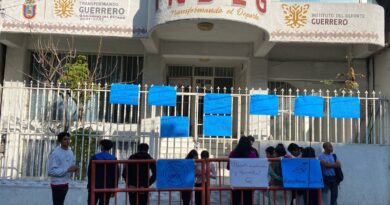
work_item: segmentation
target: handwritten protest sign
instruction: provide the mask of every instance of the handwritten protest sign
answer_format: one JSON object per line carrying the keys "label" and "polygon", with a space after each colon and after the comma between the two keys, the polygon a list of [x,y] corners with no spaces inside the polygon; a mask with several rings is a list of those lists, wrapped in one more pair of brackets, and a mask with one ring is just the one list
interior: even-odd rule
{"label": "handwritten protest sign", "polygon": [[139,97],[139,87],[138,85],[118,84],[112,84],[111,87],[109,99],[110,104],[119,104],[134,105],[138,105]]}
{"label": "handwritten protest sign", "polygon": [[356,97],[332,97],[330,100],[330,116],[334,118],[360,118],[360,100]]}
{"label": "handwritten protest sign", "polygon": [[235,160],[233,157],[230,161],[230,182],[232,187],[268,187],[268,169],[269,165],[268,160],[264,159],[248,159],[236,158]]}
{"label": "handwritten protest sign", "polygon": [[205,137],[214,136],[220,136],[231,137],[232,135],[232,117],[230,116],[211,116],[208,115],[204,116],[204,130],[203,132]]}
{"label": "handwritten protest sign", "polygon": [[207,93],[204,98],[204,113],[207,114],[231,114],[232,108],[232,98],[231,94],[223,94]]}
{"label": "handwritten protest sign", "polygon": [[176,88],[172,86],[154,86],[149,89],[148,98],[148,105],[165,106],[176,106],[176,102],[177,98],[176,93]]}
{"label": "handwritten protest sign", "polygon": [[157,160],[157,172],[156,185],[157,189],[172,188],[193,188],[195,179],[194,180],[195,174],[195,164],[193,160]]}
{"label": "handwritten protest sign", "polygon": [[298,96],[295,101],[294,114],[296,116],[300,116],[319,117],[323,117],[324,109],[324,100],[322,97],[318,96]]}
{"label": "handwritten protest sign", "polygon": [[297,158],[295,159],[284,159],[281,161],[283,178],[283,183],[284,187],[289,188],[323,188],[323,181],[321,168],[319,160],[315,159],[309,159]]}
{"label": "handwritten protest sign", "polygon": [[278,114],[278,107],[279,105],[278,96],[274,95],[263,95],[257,94],[259,95],[251,95],[250,98],[250,114],[253,115],[266,115],[277,116]]}
{"label": "handwritten protest sign", "polygon": [[161,119],[161,128],[160,137],[188,137],[189,135],[189,119],[188,117],[178,116],[162,116]]}

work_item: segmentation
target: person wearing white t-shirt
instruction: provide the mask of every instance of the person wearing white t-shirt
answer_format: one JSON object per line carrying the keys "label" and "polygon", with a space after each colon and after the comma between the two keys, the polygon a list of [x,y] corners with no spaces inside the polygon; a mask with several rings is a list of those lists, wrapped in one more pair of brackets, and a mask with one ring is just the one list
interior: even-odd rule
{"label": "person wearing white t-shirt", "polygon": [[57,140],[60,144],[50,153],[48,161],[48,174],[51,178],[51,183],[52,197],[53,205],[63,205],[65,200],[66,195],[68,190],[68,184],[73,172],[78,172],[79,168],[75,163],[75,158],[71,149],[70,148],[70,134],[66,132],[62,132],[57,135]]}

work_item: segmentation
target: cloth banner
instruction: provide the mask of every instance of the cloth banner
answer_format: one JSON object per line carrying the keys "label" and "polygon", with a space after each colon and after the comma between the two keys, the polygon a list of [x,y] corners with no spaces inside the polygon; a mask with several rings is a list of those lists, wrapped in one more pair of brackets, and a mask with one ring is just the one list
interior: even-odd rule
{"label": "cloth banner", "polygon": [[157,165],[156,172],[157,170],[156,185],[157,189],[176,188],[193,188],[195,180],[195,164],[193,160],[157,160]]}
{"label": "cloth banner", "polygon": [[283,186],[286,188],[323,188],[324,186],[321,167],[319,159],[313,159],[295,158],[293,159],[285,159],[281,160],[283,180]]}

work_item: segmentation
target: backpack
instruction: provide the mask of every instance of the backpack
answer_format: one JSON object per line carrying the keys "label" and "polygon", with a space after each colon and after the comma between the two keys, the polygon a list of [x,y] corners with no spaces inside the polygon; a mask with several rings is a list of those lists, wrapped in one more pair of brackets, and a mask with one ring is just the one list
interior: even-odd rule
{"label": "backpack", "polygon": [[[338,184],[343,181],[344,178],[343,173],[341,167],[337,168],[335,168],[336,180]],[[333,157],[336,163],[337,160],[337,158],[336,154],[333,154]]]}

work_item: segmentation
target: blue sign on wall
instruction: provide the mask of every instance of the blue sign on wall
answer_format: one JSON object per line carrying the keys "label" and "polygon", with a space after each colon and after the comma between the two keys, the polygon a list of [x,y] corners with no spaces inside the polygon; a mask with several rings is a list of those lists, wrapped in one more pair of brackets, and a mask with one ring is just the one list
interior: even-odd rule
{"label": "blue sign on wall", "polygon": [[189,121],[188,117],[178,116],[162,116],[161,119],[160,124],[161,124],[160,128],[161,128],[160,132],[160,136],[163,137],[188,137],[189,135]]}
{"label": "blue sign on wall", "polygon": [[330,116],[334,118],[360,118],[360,100],[356,97],[333,97],[331,98],[330,99]]}
{"label": "blue sign on wall", "polygon": [[286,188],[323,188],[324,187],[321,168],[320,161],[317,159],[313,159],[295,158],[293,159],[285,159],[281,160],[283,180],[283,186]]}
{"label": "blue sign on wall", "polygon": [[112,104],[119,104],[134,105],[138,105],[139,101],[139,87],[138,85],[120,84],[112,84],[111,87],[109,99],[109,103]]}
{"label": "blue sign on wall", "polygon": [[195,165],[193,160],[157,160],[157,165],[156,172],[157,170],[156,185],[157,189],[176,188],[193,188],[195,180]]}
{"label": "blue sign on wall", "polygon": [[274,95],[262,95],[258,94],[260,95],[251,95],[250,98],[250,114],[253,115],[269,115],[274,116],[278,115],[278,107],[279,105],[278,96]]}
{"label": "blue sign on wall", "polygon": [[207,114],[231,114],[232,106],[232,99],[231,94],[219,94],[207,93],[204,98],[204,113]]}
{"label": "blue sign on wall", "polygon": [[148,105],[165,106],[176,106],[176,99],[177,101],[176,95],[176,91],[175,87],[171,86],[153,86],[149,89],[148,96]]}
{"label": "blue sign on wall", "polygon": [[203,135],[207,137],[214,136],[220,136],[231,137],[232,135],[232,117],[230,116],[213,116],[205,115],[204,118],[203,129],[204,127],[203,134]]}
{"label": "blue sign on wall", "polygon": [[319,117],[323,117],[324,109],[324,100],[322,97],[318,96],[298,96],[295,101],[295,105],[294,114],[296,116],[300,116]]}

